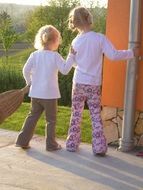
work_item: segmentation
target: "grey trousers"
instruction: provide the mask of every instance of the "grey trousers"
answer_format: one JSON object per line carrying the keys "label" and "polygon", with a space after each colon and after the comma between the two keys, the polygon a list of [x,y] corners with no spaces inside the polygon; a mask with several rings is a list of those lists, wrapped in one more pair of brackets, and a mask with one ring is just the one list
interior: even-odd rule
{"label": "grey trousers", "polygon": [[55,130],[56,124],[57,106],[57,99],[46,99],[32,98],[31,101],[31,110],[27,117],[26,118],[21,130],[16,140],[16,144],[20,146],[28,146],[31,139],[32,139],[36,125],[43,111],[45,111],[46,126],[45,128],[46,144],[46,148],[53,148],[57,146],[58,145],[56,141],[55,140]]}

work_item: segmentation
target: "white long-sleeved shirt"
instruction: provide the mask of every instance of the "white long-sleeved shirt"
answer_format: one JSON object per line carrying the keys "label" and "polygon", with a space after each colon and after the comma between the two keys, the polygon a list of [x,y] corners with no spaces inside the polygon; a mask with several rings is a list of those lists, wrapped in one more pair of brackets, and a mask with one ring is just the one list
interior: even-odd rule
{"label": "white long-sleeved shirt", "polygon": [[27,84],[31,84],[30,90],[29,92],[29,96],[34,98],[49,99],[56,99],[61,97],[59,89],[58,80],[58,71],[59,71],[63,74],[67,74],[70,70],[71,69],[73,64],[74,64],[74,56],[73,54],[69,54],[66,61],[64,60],[58,52],[51,51],[45,50],[38,50],[34,52],[29,56],[29,57],[23,68],[23,75],[25,79]]}
{"label": "white long-sleeved shirt", "polygon": [[102,70],[103,54],[112,60],[123,60],[130,59],[134,57],[133,52],[132,50],[116,50],[112,44],[105,36],[105,35],[91,31],[90,32],[84,33],[79,35],[73,40],[72,45],[75,51],[77,52],[75,56],[75,59],[77,66],[74,73],[73,82],[76,83],[86,84],[95,85],[101,85],[102,74]]}

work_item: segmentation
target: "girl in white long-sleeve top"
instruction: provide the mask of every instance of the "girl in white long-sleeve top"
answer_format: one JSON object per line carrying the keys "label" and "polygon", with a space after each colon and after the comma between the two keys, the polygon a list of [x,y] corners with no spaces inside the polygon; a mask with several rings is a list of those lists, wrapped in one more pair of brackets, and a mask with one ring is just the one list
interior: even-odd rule
{"label": "girl in white long-sleeve top", "polygon": [[92,16],[90,12],[86,8],[82,7],[76,7],[70,12],[69,17],[69,28],[73,30],[77,30],[78,34],[72,42],[72,46],[76,53],[75,58],[76,66],[73,78],[72,99],[72,110],[69,130],[67,139],[66,143],[66,147],[68,151],[75,151],[78,149],[80,141],[80,134],[81,136],[80,127],[81,119],[85,101],[86,101],[89,108],[90,113],[92,122],[92,147],[94,155],[98,155],[103,156],[107,153],[107,146],[105,137],[103,133],[103,126],[100,113],[101,109],[100,103],[101,91],[102,68],[103,54],[112,60],[117,60],[130,59],[134,57],[138,50],[116,50],[109,40],[103,34],[92,31]]}
{"label": "girl in white long-sleeve top", "polygon": [[34,47],[39,50],[32,52],[23,68],[23,75],[25,79],[26,84],[30,86],[29,96],[31,97],[31,103],[32,105],[31,110],[24,122],[22,129],[16,140],[16,146],[24,148],[30,148],[29,143],[33,135],[37,122],[41,115],[43,111],[45,111],[46,125],[46,150],[50,151],[55,150],[61,149],[61,146],[56,142],[55,137],[56,116],[57,114],[57,99],[60,98],[60,94],[58,82],[58,70],[63,74],[67,74],[71,69],[74,62],[74,52],[69,53],[67,60],[65,61],[58,52],[54,51],[58,49],[60,43],[61,37],[59,32],[56,28],[51,25],[46,25],[41,27],[38,32],[35,38],[35,43]]}

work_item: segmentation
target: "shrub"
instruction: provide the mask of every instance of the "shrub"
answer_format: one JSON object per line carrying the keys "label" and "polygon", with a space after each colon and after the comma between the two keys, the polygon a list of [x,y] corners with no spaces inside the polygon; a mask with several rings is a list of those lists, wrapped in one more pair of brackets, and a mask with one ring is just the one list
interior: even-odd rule
{"label": "shrub", "polygon": [[68,104],[68,107],[71,103],[71,97],[72,83],[72,79],[74,70],[72,69],[68,75],[65,75],[59,74],[59,84],[61,95],[61,99],[59,99],[59,104],[62,105],[67,106]]}
{"label": "shrub", "polygon": [[[25,81],[22,75],[22,69],[23,65],[15,64],[5,64],[1,63],[0,66],[0,92],[4,92],[13,89],[19,89],[24,87],[25,85]],[[71,101],[71,94],[72,82],[73,70],[67,75],[66,76],[59,73],[59,85],[61,94],[61,98],[59,100],[59,104],[62,105],[67,106],[65,105],[70,105]],[[24,101],[28,102],[31,100],[26,96]]]}
{"label": "shrub", "polygon": [[0,92],[3,92],[8,90],[21,88],[23,87],[25,83],[23,78],[22,75],[21,71],[14,67],[12,66],[14,65],[9,64],[5,65],[7,64],[1,64],[0,67],[0,85],[1,83],[0,88]]}

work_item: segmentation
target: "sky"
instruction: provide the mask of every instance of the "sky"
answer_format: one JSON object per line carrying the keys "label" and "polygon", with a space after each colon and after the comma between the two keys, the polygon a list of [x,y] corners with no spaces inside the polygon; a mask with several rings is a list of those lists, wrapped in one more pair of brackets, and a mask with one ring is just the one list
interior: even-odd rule
{"label": "sky", "polygon": [[[0,3],[14,3],[24,5],[44,5],[49,1],[47,0],[0,0]],[[107,0],[100,0],[98,1],[100,6],[103,7],[101,6],[106,6],[107,2]],[[80,0],[81,4],[86,6],[86,5],[90,3],[88,2],[94,1],[92,0]],[[95,1],[97,1],[97,0],[93,0]]]}

